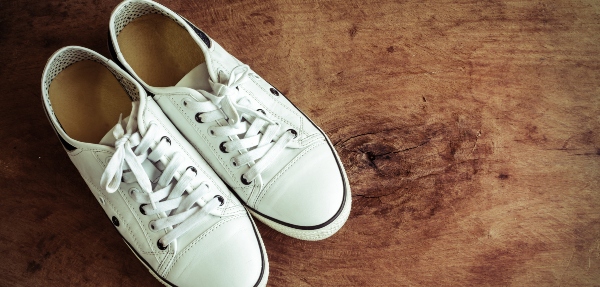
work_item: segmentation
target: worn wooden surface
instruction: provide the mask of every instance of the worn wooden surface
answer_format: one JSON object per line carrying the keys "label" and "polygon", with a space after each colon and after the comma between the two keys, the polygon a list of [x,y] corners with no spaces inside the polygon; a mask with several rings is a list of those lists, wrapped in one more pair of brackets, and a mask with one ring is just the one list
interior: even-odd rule
{"label": "worn wooden surface", "polygon": [[[389,1],[224,1],[160,1],[190,19],[231,52],[280,89],[327,132],[345,164],[353,189],[353,210],[345,227],[332,238],[319,242],[299,241],[279,234],[263,225],[259,226],[270,259],[270,286],[600,286],[600,1],[505,1],[445,0],[423,3],[419,0]],[[0,127],[0,286],[160,286],[128,250],[71,164],[45,118],[40,101],[40,76],[46,60],[56,49],[66,45],[83,45],[107,55],[106,38],[109,15],[117,1],[1,1],[0,5],[0,77],[2,85]]]}

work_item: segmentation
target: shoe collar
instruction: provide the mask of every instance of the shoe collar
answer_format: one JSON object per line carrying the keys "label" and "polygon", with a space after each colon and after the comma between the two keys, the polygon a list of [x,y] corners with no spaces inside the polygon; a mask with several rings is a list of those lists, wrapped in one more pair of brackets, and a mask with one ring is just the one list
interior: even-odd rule
{"label": "shoe collar", "polygon": [[[109,28],[109,47],[113,53],[113,57],[115,57],[125,70],[129,71],[131,75],[149,91],[153,93],[167,93],[175,91],[169,87],[154,87],[147,84],[137,75],[132,67],[128,64],[120,50],[117,37],[123,28],[134,20],[142,16],[153,13],[160,14],[170,18],[181,26],[186,29],[192,38],[201,49],[204,55],[209,75],[213,81],[218,81],[218,75],[216,70],[212,65],[212,53],[218,44],[208,37],[208,35],[194,25],[188,20],[164,6],[156,2],[145,0],[127,0],[118,5],[111,14]],[[181,92],[181,87],[174,89]]]}
{"label": "shoe collar", "polygon": [[67,46],[58,50],[49,58],[43,71],[41,80],[42,100],[44,106],[44,110],[65,149],[69,152],[73,152],[79,148],[92,148],[113,151],[113,148],[95,143],[81,142],[70,137],[64,130],[55,114],[50,102],[48,90],[53,79],[63,70],[74,63],[85,60],[91,60],[100,63],[110,70],[115,77],[121,84],[133,101],[139,101],[138,116],[138,129],[144,132],[147,128],[148,124],[142,116],[142,112],[145,110],[147,102],[147,95],[144,89],[136,80],[123,70],[114,62],[94,51],[80,46]]}

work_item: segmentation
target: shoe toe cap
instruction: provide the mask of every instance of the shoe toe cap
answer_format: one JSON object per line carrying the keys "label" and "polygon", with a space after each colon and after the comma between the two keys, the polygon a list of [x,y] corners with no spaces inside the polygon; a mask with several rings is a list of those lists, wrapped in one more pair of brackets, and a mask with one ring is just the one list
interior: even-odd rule
{"label": "shoe toe cap", "polygon": [[309,228],[315,228],[326,225],[337,216],[344,202],[345,190],[346,186],[343,176],[344,172],[328,144],[324,143],[316,146],[306,153],[300,155],[295,159],[294,163],[286,168],[267,185],[264,192],[255,205],[255,209],[262,214],[286,224]]}
{"label": "shoe toe cap", "polygon": [[174,263],[167,277],[173,283],[178,286],[256,286],[260,282],[266,281],[268,265],[266,255],[260,242],[258,233],[246,215],[232,220],[226,221],[220,226],[204,233],[198,240],[183,248],[174,259]]}

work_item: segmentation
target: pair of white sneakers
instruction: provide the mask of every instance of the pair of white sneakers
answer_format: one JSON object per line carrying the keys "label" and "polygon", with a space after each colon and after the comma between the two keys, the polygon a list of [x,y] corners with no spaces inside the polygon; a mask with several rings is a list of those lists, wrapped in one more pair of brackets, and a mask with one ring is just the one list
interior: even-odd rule
{"label": "pair of white sneakers", "polygon": [[319,240],[329,237],[340,229],[349,215],[351,203],[350,187],[343,167],[331,143],[324,133],[282,94],[187,20],[160,4],[145,0],[129,0],[117,5],[110,18],[109,49],[116,63],[87,48],[71,46],[60,49],[50,57],[42,76],[42,98],[46,113],[68,155],[130,249],[158,280],[168,286],[265,286],[268,278],[268,260],[261,238],[249,213],[272,228],[292,237],[305,240]]}

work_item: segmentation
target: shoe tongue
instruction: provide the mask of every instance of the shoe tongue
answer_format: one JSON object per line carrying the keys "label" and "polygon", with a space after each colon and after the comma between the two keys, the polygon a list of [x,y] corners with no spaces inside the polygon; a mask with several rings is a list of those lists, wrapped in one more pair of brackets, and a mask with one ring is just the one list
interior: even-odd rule
{"label": "shoe tongue", "polygon": [[[116,127],[117,126],[113,126],[108,132],[101,140],[99,143],[99,144],[114,147],[115,145],[116,139],[113,134],[113,132]],[[122,120],[121,123],[122,124],[126,125],[127,121],[129,120],[129,116],[128,116]]]}
{"label": "shoe tongue", "polygon": [[210,75],[209,75],[206,63],[202,63],[194,68],[179,81],[174,87],[185,87],[194,89],[199,90],[205,90],[209,91],[212,89],[208,81]]}
{"label": "shoe tongue", "polygon": [[[184,87],[193,89],[198,90],[202,90],[212,92],[213,89],[209,82],[210,74],[209,76],[208,68],[206,62],[197,66],[193,69],[180,80],[174,87]],[[236,123],[240,117],[236,111],[235,112],[231,106],[229,109],[223,107],[224,111],[228,118],[233,119]],[[251,104],[247,99],[237,103],[239,104]],[[204,98],[204,100],[210,100],[205,98]]]}

